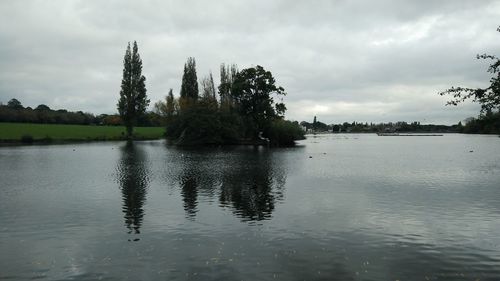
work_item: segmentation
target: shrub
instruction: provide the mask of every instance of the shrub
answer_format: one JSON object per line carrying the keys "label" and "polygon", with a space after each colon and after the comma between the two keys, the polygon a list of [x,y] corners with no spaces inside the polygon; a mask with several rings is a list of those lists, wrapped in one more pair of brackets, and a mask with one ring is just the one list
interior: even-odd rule
{"label": "shrub", "polygon": [[268,130],[267,135],[270,140],[271,144],[275,146],[287,146],[294,145],[296,140],[305,139],[304,132],[297,122],[293,122],[285,120],[279,119],[273,121],[270,126]]}
{"label": "shrub", "polygon": [[186,145],[211,144],[218,144],[223,142],[220,134],[221,128],[220,119],[216,111],[205,107],[194,107],[183,110],[182,114],[176,116],[172,118],[167,127],[167,139],[175,140],[177,144]]}
{"label": "shrub", "polygon": [[23,135],[21,138],[21,142],[24,143],[33,143],[34,141],[34,140],[33,136],[29,135]]}
{"label": "shrub", "polygon": [[53,139],[49,136],[46,135],[45,137],[40,140],[45,143],[49,143],[53,142]]}

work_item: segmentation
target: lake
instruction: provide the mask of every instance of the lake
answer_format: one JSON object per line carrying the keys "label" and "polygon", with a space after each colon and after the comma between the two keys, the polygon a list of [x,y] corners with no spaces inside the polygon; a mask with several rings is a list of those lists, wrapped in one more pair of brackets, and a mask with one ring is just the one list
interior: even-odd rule
{"label": "lake", "polygon": [[182,149],[166,145],[164,141],[127,142],[103,142],[59,145],[0,147],[0,280],[378,280],[500,280],[500,138],[496,136],[451,134],[440,137],[381,137],[370,134],[311,135],[294,148],[258,148],[241,146],[199,149]]}

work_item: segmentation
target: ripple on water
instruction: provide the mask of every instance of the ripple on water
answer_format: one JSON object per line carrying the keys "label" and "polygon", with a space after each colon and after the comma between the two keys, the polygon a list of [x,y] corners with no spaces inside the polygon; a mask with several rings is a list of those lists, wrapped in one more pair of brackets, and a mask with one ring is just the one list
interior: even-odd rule
{"label": "ripple on water", "polygon": [[[305,140],[300,148],[270,149],[247,147],[201,149],[179,149],[166,146],[161,142],[137,142],[130,146],[124,143],[104,144],[83,144],[75,151],[59,146],[0,149],[0,156],[13,164],[0,166],[0,253],[0,279],[25,280],[35,277],[50,280],[121,280],[125,279],[260,280],[497,280],[500,275],[500,224],[500,207],[498,138],[493,142],[487,138],[451,135],[440,138],[383,138],[367,135],[329,135]],[[463,148],[475,142],[474,154]]]}

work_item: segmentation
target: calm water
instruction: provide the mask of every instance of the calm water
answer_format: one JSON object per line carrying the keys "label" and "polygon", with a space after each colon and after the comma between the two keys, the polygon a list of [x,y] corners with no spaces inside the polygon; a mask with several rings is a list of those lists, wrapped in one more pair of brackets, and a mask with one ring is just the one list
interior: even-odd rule
{"label": "calm water", "polygon": [[132,143],[118,142],[0,148],[0,280],[9,280],[283,280],[500,280],[500,138],[493,136],[446,135],[442,137],[379,137],[375,135],[326,135],[302,141],[296,148],[272,149],[245,147],[217,148],[198,150],[169,147],[162,141]]}

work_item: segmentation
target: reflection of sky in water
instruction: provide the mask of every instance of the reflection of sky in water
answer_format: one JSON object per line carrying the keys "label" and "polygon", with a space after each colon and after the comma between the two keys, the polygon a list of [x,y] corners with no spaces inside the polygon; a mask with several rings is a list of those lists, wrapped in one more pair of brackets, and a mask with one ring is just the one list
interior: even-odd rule
{"label": "reflection of sky in water", "polygon": [[1,167],[0,226],[0,279],[22,280],[37,277],[53,280],[138,279],[168,279],[217,280],[224,279],[345,280],[495,280],[500,274],[500,211],[499,137],[449,135],[438,138],[387,138],[368,135],[327,135],[307,139],[297,148],[271,149],[244,147],[215,148],[199,150],[168,147],[161,142],[141,142],[128,146],[123,142],[0,148]]}

